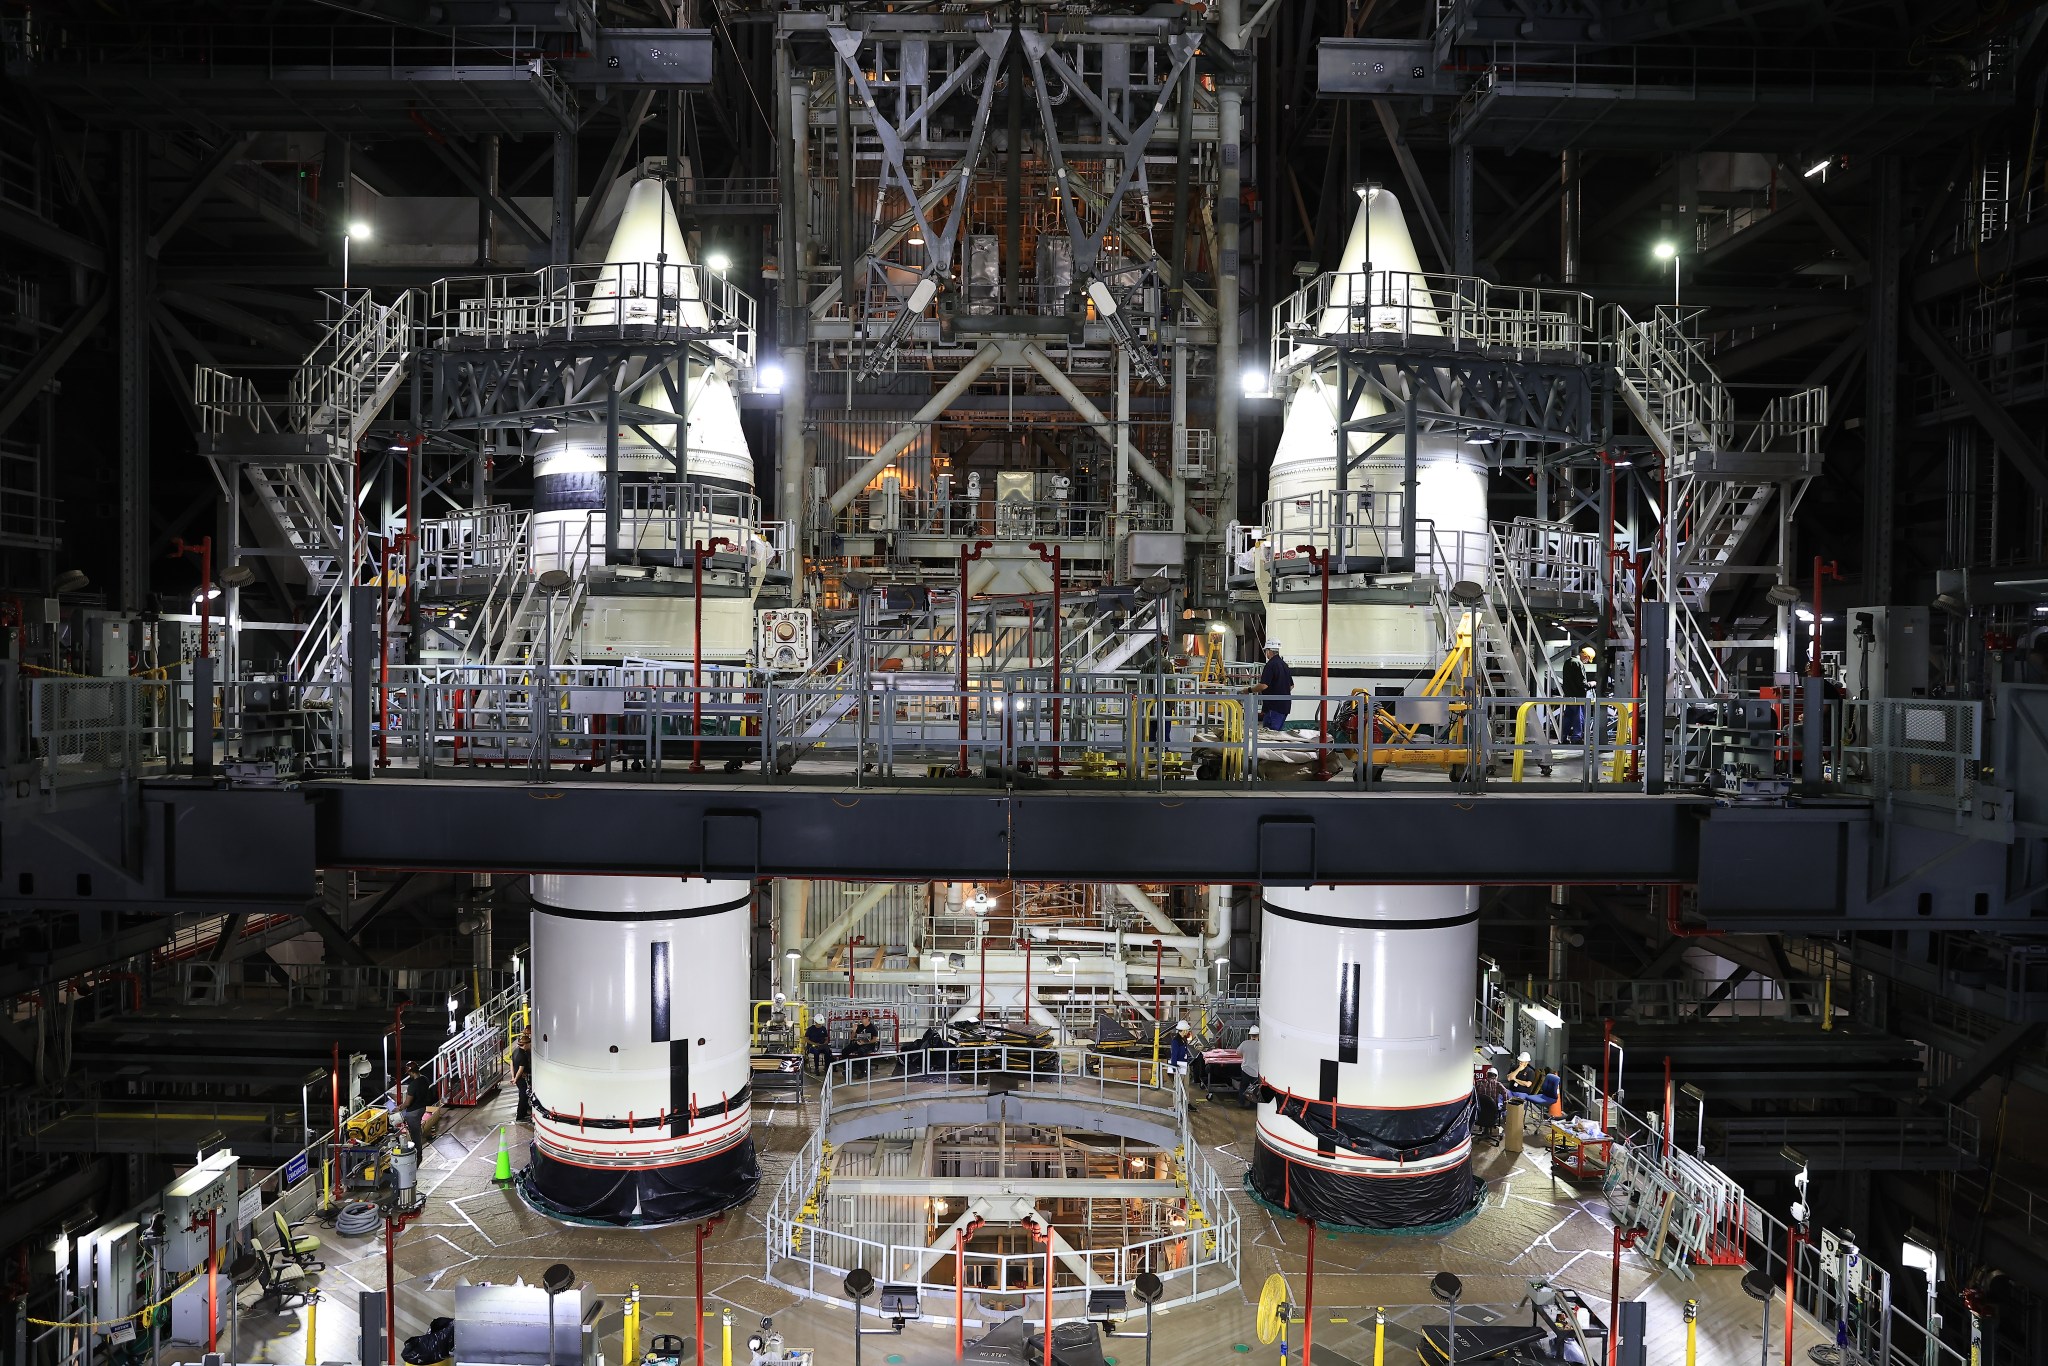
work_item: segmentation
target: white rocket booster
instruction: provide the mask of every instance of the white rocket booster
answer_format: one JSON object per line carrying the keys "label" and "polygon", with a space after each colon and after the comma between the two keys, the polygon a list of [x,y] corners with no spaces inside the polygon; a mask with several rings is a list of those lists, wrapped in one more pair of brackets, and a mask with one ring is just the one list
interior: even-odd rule
{"label": "white rocket booster", "polygon": [[[683,481],[713,495],[709,516],[692,525],[694,536],[707,542],[722,537],[751,562],[750,593],[707,595],[703,604],[704,658],[714,661],[744,660],[751,646],[753,601],[770,553],[757,524],[736,514],[742,500],[717,498],[717,494],[749,495],[755,488],[754,462],[741,425],[731,363],[697,358],[680,374],[669,371],[684,402]],[[580,325],[593,329],[664,323],[702,329],[710,322],[700,283],[662,181],[648,177],[631,185],[595,285],[580,314]],[[580,577],[606,562],[605,481],[607,435],[602,423],[573,423],[537,444],[533,454],[532,564],[536,573],[557,567]],[[594,658],[627,655],[658,658],[691,657],[694,605],[685,596],[639,596],[587,603],[579,634],[580,652]],[[647,564],[688,564],[692,555],[672,520],[629,507],[620,514],[622,548]],[[669,453],[623,422],[617,440],[621,482],[632,484],[676,473]],[[639,407],[675,413],[668,386],[659,374],[650,377],[630,399]],[[674,442],[674,423],[638,423],[658,441]]]}
{"label": "white rocket booster", "polygon": [[[1332,280],[1318,331],[1331,336],[1379,331],[1426,337],[1443,335],[1442,321],[1431,301],[1398,200],[1389,191],[1374,188],[1363,200]],[[1484,582],[1490,558],[1486,467],[1480,453],[1453,434],[1423,433],[1416,444],[1418,546],[1406,547],[1395,530],[1384,544],[1389,558],[1414,558],[1455,578]],[[1270,474],[1268,504],[1307,505],[1337,489],[1340,405],[1334,359],[1303,370],[1288,403]],[[1424,606],[1340,603],[1331,610],[1331,666],[1340,672],[1425,669],[1435,664],[1441,626]],[[1390,511],[1404,493],[1406,440],[1399,432],[1373,450],[1377,435],[1353,430],[1346,445],[1353,464],[1344,483],[1351,490],[1370,488]],[[1275,602],[1273,580],[1262,577],[1267,632],[1297,669],[1321,662],[1321,607],[1314,601]],[[1389,410],[1380,394],[1369,385],[1354,406],[1354,420],[1382,416]],[[1272,547],[1283,558],[1305,543],[1329,548],[1328,535],[1291,536]]]}
{"label": "white rocket booster", "polygon": [[760,1177],[750,1136],[750,1075],[747,992],[750,883],[663,877],[540,875],[532,877],[533,1146],[520,1186],[530,1201],[549,1214],[613,1224],[657,1224],[704,1217],[751,1197]]}
{"label": "white rocket booster", "polygon": [[1261,1077],[1272,1098],[1260,1104],[1251,1182],[1267,1202],[1322,1223],[1381,1229],[1425,1228],[1449,1224],[1474,1211],[1478,1190],[1471,1168],[1472,1037],[1477,957],[1476,888],[1461,886],[1350,886],[1266,889],[1262,926]]}

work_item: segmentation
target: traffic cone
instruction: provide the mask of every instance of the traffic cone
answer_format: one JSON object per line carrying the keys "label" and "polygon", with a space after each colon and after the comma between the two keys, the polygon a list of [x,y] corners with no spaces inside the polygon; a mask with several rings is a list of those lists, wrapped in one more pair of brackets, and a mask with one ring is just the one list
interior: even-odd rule
{"label": "traffic cone", "polygon": [[499,1185],[509,1184],[513,1178],[505,1127],[501,1126],[499,1151],[497,1157],[494,1181]]}

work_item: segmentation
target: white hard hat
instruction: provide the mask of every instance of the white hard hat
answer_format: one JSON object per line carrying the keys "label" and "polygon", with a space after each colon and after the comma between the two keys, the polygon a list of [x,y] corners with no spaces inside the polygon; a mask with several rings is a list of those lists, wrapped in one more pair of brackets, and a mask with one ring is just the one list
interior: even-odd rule
{"label": "white hard hat", "polygon": [[1248,1030],[1248,1037],[1256,1037],[1260,1035],[1261,1031],[1259,1027],[1255,1025]]}
{"label": "white hard hat", "polygon": [[1518,1062],[1523,1063],[1527,1063],[1531,1061],[1531,1054],[1526,1050],[1518,1053]]}
{"label": "white hard hat", "polygon": [[1177,1022],[1176,1028],[1178,1032],[1192,1032],[1192,1025],[1186,1020],[1181,1020]]}

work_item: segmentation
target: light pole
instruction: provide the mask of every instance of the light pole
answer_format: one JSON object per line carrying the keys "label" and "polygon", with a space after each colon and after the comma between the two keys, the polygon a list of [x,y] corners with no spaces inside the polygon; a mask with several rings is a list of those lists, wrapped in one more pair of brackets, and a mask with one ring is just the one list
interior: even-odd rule
{"label": "light pole", "polygon": [[1680,288],[1681,262],[1676,245],[1669,241],[1659,241],[1654,248],[1654,256],[1661,261],[1670,261],[1673,273],[1673,304],[1675,313],[1680,304]]}
{"label": "light pole", "polygon": [[556,1336],[556,1298],[574,1283],[574,1272],[564,1264],[557,1263],[547,1268],[542,1275],[542,1287],[548,1295],[549,1323],[548,1354],[548,1366],[555,1366],[557,1349]]}
{"label": "light pole", "polygon": [[1939,1254],[1931,1244],[1909,1235],[1902,1244],[1901,1266],[1922,1271],[1926,1282],[1925,1358],[1927,1366],[1938,1366],[1940,1317],[1937,1305],[1939,1277]]}
{"label": "light pole", "polygon": [[361,220],[353,220],[347,226],[342,237],[343,289],[345,293],[349,287],[350,263],[350,243],[354,240],[369,240],[372,235],[372,229],[368,223]]}
{"label": "light pole", "polygon": [[1760,1332],[1762,1366],[1768,1366],[1770,1342],[1770,1303],[1775,1291],[1775,1285],[1768,1273],[1760,1268],[1746,1272],[1741,1284],[1744,1292],[1763,1304],[1763,1320]]}

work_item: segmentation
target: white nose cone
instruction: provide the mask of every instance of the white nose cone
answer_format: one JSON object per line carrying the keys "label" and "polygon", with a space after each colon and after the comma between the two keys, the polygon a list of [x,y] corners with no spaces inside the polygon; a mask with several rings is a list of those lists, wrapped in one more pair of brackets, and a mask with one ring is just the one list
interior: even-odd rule
{"label": "white nose cone", "polygon": [[1422,268],[1397,197],[1383,187],[1367,191],[1340,258],[1321,330],[1328,335],[1370,330],[1441,336],[1444,330],[1422,273]]}
{"label": "white nose cone", "polygon": [[699,277],[689,257],[682,232],[663,182],[649,177],[632,185],[581,321],[587,327],[664,323],[702,329],[709,324]]}

